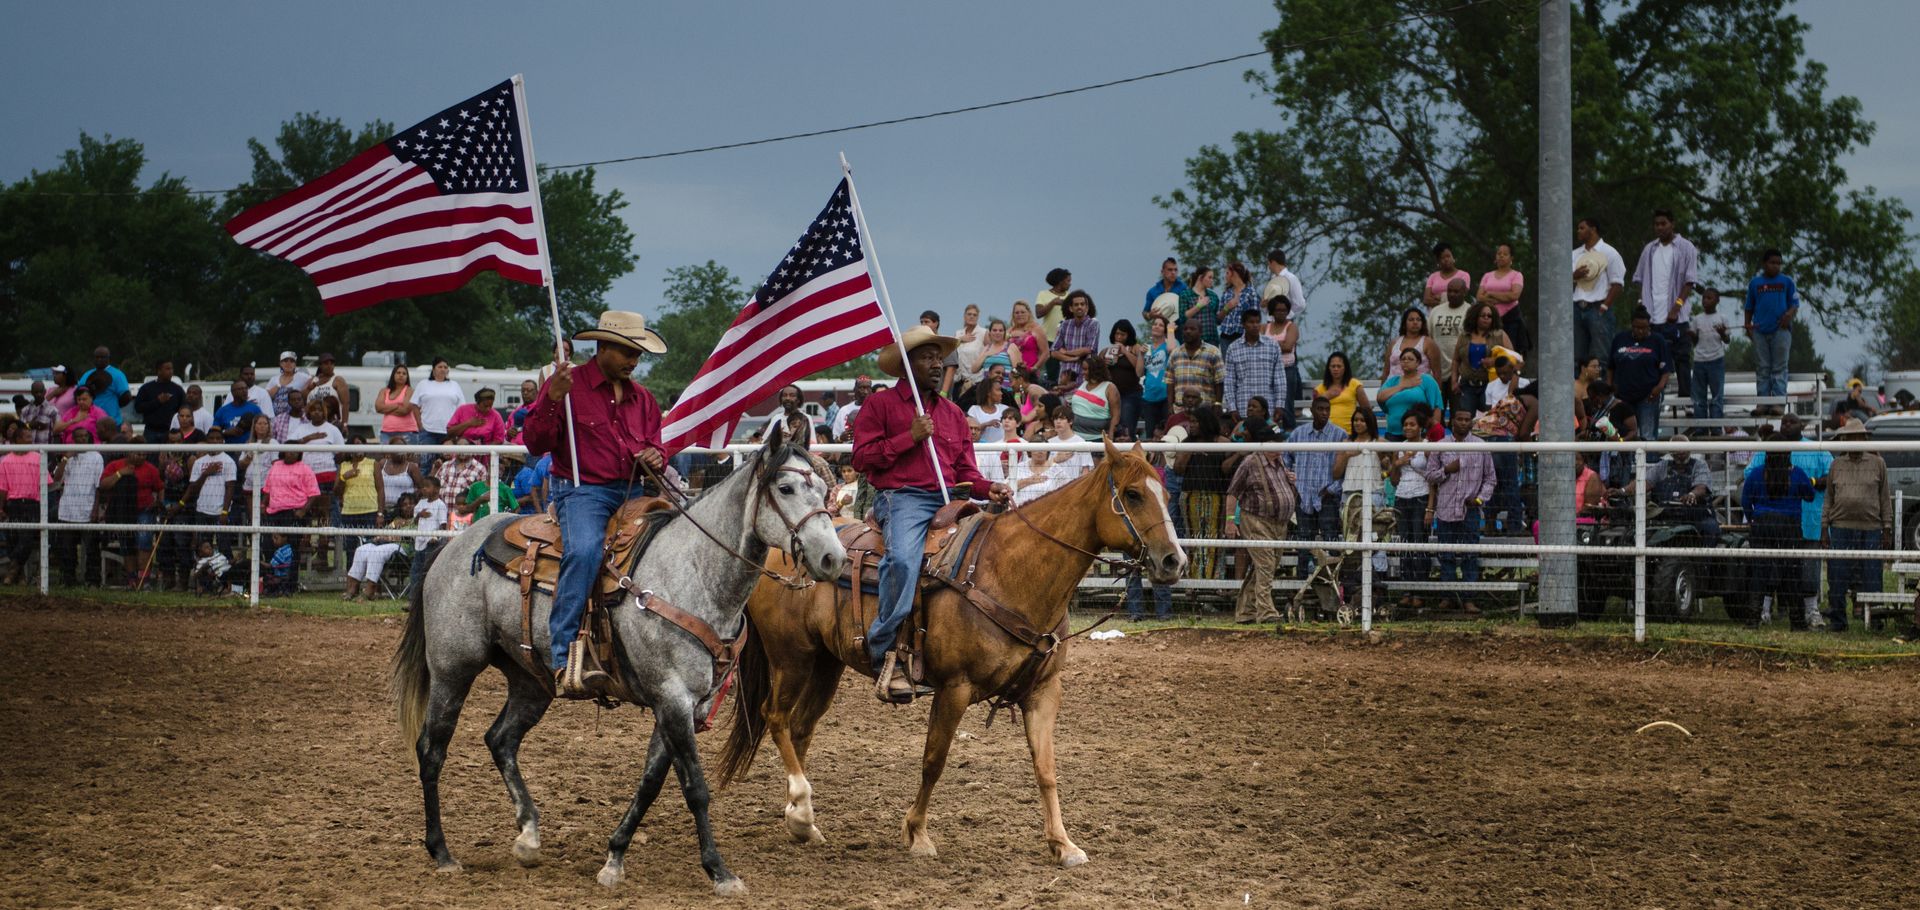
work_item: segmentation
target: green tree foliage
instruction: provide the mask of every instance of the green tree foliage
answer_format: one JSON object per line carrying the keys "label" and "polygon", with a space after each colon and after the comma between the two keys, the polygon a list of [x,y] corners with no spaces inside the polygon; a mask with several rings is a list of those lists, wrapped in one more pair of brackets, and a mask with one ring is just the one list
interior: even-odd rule
{"label": "green tree foliage", "polygon": [[1872,352],[1879,357],[1884,368],[1891,371],[1920,369],[1920,270],[1908,270],[1893,285],[1887,295],[1887,305],[1881,313],[1878,336],[1871,347]]}
{"label": "green tree foliage", "polygon": [[[1182,261],[1261,260],[1274,246],[1293,251],[1296,270],[1358,292],[1343,308],[1340,334],[1371,351],[1395,323],[1391,315],[1418,297],[1433,243],[1453,243],[1463,269],[1489,269],[1495,245],[1511,242],[1521,270],[1534,263],[1537,207],[1536,12],[1531,4],[1487,4],[1448,11],[1455,0],[1275,0],[1280,23],[1264,37],[1272,54],[1271,72],[1248,74],[1278,109],[1270,128],[1236,133],[1228,146],[1206,146],[1187,162],[1187,185],[1158,198]],[[1781,247],[1815,318],[1833,328],[1878,310],[1883,288],[1906,267],[1908,209],[1870,190],[1850,190],[1839,159],[1870,142],[1874,129],[1854,97],[1828,97],[1825,67],[1804,57],[1805,23],[1786,12],[1787,0],[1585,0],[1576,5],[1572,40],[1574,201],[1577,216],[1597,215],[1628,262],[1651,236],[1650,213],[1657,206],[1674,210],[1683,232],[1701,248],[1707,280],[1733,282],[1754,273],[1760,248]],[[1411,9],[1433,11],[1426,19],[1291,51],[1288,45],[1406,16]],[[1543,287],[1557,304],[1564,276],[1529,276],[1526,313]],[[1571,247],[1573,238],[1545,238],[1554,247]]]}

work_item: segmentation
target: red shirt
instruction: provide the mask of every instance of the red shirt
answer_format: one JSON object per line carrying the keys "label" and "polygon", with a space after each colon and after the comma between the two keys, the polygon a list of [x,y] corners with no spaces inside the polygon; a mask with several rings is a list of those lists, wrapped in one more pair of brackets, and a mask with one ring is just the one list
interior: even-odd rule
{"label": "red shirt", "polygon": [[581,471],[575,474],[569,449],[565,407],[547,396],[544,384],[535,405],[525,420],[522,442],[534,456],[552,454],[552,474],[590,484],[625,482],[632,476],[634,457],[648,448],[665,454],[660,442],[661,411],[649,391],[630,380],[623,381],[624,391],[619,403],[614,400],[613,384],[603,374],[594,360],[572,369],[573,384],[568,396],[573,408]]}
{"label": "red shirt", "polygon": [[[926,442],[913,440],[910,427],[917,413],[905,381],[869,396],[854,421],[853,465],[877,489],[917,488],[930,491],[939,489]],[[973,483],[972,495],[984,497],[991,483],[977,468],[971,430],[963,411],[949,399],[929,395],[929,409],[934,425],[933,438],[947,484]]]}
{"label": "red shirt", "polygon": [[143,511],[153,506],[164,488],[164,481],[158,469],[149,461],[143,462],[136,467],[123,458],[108,463],[103,470],[103,480],[110,477],[123,468],[131,469],[130,477],[121,477],[116,484],[132,483],[136,484],[136,509]]}

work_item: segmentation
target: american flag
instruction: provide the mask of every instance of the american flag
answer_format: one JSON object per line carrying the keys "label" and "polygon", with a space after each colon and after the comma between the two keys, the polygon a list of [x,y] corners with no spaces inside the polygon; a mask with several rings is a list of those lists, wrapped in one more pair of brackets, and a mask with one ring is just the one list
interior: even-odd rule
{"label": "american flag", "polygon": [[853,215],[848,181],[842,180],[824,209],[748,302],[694,379],[664,419],[663,446],[669,454],[691,445],[717,447],[726,444],[746,409],[794,380],[871,352],[893,340],[892,328],[877,301]]}
{"label": "american flag", "polygon": [[524,115],[511,78],[358,154],[343,166],[283,196],[244,211],[224,226],[240,244],[295,263],[313,277],[328,314],[335,315],[390,299],[455,290],[482,271],[493,270],[510,279],[540,286],[545,276],[536,211],[536,186],[530,180]]}

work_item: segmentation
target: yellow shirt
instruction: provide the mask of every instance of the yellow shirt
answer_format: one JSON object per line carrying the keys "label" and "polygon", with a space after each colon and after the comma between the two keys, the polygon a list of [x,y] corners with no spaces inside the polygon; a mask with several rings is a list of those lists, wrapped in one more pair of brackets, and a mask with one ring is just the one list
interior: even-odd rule
{"label": "yellow shirt", "polygon": [[380,507],[374,474],[378,467],[363,458],[354,476],[348,477],[347,472],[356,470],[354,466],[342,465],[336,482],[341,498],[341,514],[346,515],[360,515],[378,512]]}
{"label": "yellow shirt", "polygon": [[1035,299],[1034,313],[1038,317],[1046,303],[1054,303],[1053,308],[1044,315],[1039,317],[1047,340],[1051,344],[1056,340],[1058,330],[1066,315],[1065,296],[1055,293],[1049,288],[1039,292]]}
{"label": "yellow shirt", "polygon": [[1315,388],[1316,396],[1328,397],[1330,405],[1329,423],[1340,428],[1344,432],[1351,434],[1352,419],[1356,408],[1360,384],[1356,381],[1349,379],[1338,396],[1328,395],[1325,384],[1317,384]]}

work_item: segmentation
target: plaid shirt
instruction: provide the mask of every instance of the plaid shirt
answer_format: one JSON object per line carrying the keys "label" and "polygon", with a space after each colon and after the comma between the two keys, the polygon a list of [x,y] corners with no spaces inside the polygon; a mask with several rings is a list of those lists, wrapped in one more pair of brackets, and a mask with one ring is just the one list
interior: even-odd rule
{"label": "plaid shirt", "polygon": [[[1341,491],[1341,479],[1333,476],[1332,469],[1337,453],[1330,451],[1286,452],[1285,460],[1296,476],[1296,488],[1300,494],[1299,511],[1303,514],[1318,514],[1321,509],[1323,495],[1337,496]],[[1298,425],[1288,436],[1288,442],[1343,442],[1349,437],[1346,431],[1330,422],[1323,428],[1316,430],[1310,421]]]}
{"label": "plaid shirt", "polygon": [[460,501],[462,495],[475,483],[483,483],[487,476],[487,466],[482,457],[470,457],[463,466],[457,457],[449,454],[441,457],[433,467],[433,475],[440,485],[442,501],[451,506]]}
{"label": "plaid shirt", "polygon": [[1244,417],[1249,399],[1255,396],[1263,397],[1271,410],[1284,407],[1288,399],[1283,355],[1278,343],[1269,336],[1261,334],[1257,344],[1249,344],[1238,338],[1223,349],[1225,379],[1224,410]]}
{"label": "plaid shirt", "polygon": [[51,442],[51,427],[58,421],[58,412],[50,402],[45,401],[36,404],[31,403],[22,408],[18,416],[20,420],[28,424],[41,423],[46,425],[46,429],[31,429],[31,441],[35,444],[45,444]]}
{"label": "plaid shirt", "polygon": [[[1220,301],[1218,295],[1209,288],[1206,292],[1207,303],[1193,319],[1200,324],[1203,344],[1218,346],[1221,340],[1219,329],[1220,309]],[[1189,320],[1185,313],[1194,306],[1199,299],[1199,294],[1191,290],[1185,290],[1180,293],[1180,310],[1177,316],[1175,329],[1182,328]]]}
{"label": "plaid shirt", "polygon": [[1297,494],[1292,483],[1285,476],[1285,462],[1280,459],[1269,460],[1264,454],[1253,454],[1241,460],[1227,488],[1227,494],[1235,499],[1242,510],[1257,516],[1279,522],[1291,522],[1297,507]]}
{"label": "plaid shirt", "polygon": [[1176,404],[1183,403],[1185,391],[1198,391],[1202,405],[1216,405],[1215,389],[1223,382],[1223,364],[1220,352],[1215,346],[1203,342],[1197,352],[1190,354],[1184,344],[1173,348],[1168,367],[1171,400]]}
{"label": "plaid shirt", "polygon": [[1243,333],[1242,312],[1261,313],[1260,302],[1257,292],[1252,287],[1246,287],[1236,294],[1229,290],[1220,305],[1222,311],[1218,318],[1217,332],[1224,342],[1239,339]]}
{"label": "plaid shirt", "polygon": [[[1068,319],[1060,324],[1053,347],[1057,349],[1086,349],[1091,352],[1098,352],[1100,323],[1097,319],[1089,317],[1081,320]],[[1060,373],[1063,379],[1070,374],[1077,377],[1083,374],[1083,362],[1061,362]]]}
{"label": "plaid shirt", "polygon": [[[1432,486],[1435,517],[1440,522],[1456,522],[1464,520],[1469,500],[1484,502],[1493,494],[1496,476],[1491,453],[1484,451],[1458,452],[1430,453],[1425,475]],[[1445,471],[1448,464],[1460,462],[1460,469],[1451,475]],[[1481,438],[1468,434],[1461,442],[1479,442]]]}

